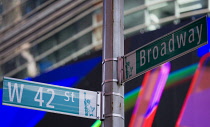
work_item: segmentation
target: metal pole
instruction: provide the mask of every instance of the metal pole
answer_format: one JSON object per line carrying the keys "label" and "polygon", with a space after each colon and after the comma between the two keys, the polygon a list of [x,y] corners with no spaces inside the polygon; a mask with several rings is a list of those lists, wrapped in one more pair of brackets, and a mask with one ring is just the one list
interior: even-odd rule
{"label": "metal pole", "polygon": [[102,92],[104,95],[104,100],[105,104],[104,109],[104,121],[102,121],[102,126],[105,127],[124,127],[124,85],[119,83],[120,79],[118,78],[120,74],[119,75],[118,68],[118,57],[120,57],[124,55],[124,37],[123,33],[124,25],[124,0],[103,0],[104,11],[103,20],[103,63],[102,67],[103,71],[102,78]]}

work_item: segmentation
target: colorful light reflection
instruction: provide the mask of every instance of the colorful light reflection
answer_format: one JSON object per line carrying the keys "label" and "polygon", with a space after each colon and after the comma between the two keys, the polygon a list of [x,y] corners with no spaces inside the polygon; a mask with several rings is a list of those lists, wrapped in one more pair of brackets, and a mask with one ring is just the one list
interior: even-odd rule
{"label": "colorful light reflection", "polygon": [[189,89],[179,116],[176,125],[176,127],[184,127],[188,126],[191,127],[205,127],[210,126],[209,120],[210,116],[210,112],[209,107],[210,103],[209,99],[210,93],[210,86],[209,82],[210,72],[210,52],[202,57],[199,63],[199,67],[198,67],[194,76],[191,84]]}
{"label": "colorful light reflection", "polygon": [[145,127],[152,126],[152,124],[159,102],[161,96],[169,74],[170,70],[170,63],[166,63],[161,66],[146,73],[146,74],[143,81],[142,87],[142,91],[143,92],[139,93],[138,98],[136,102],[132,116],[130,122],[129,127]]}
{"label": "colorful light reflection", "polygon": [[[169,75],[165,88],[168,88],[181,82],[187,80],[185,79],[190,79],[188,78],[192,77],[196,70],[198,66],[198,64],[196,63],[181,69],[173,72],[169,74]],[[134,106],[139,93],[140,93],[142,89],[140,88],[142,87],[138,87],[136,88],[131,91],[127,93],[126,93],[124,97],[126,98],[124,99],[125,105],[125,111],[127,111],[132,108],[134,107],[132,106]],[[100,127],[101,124],[96,125],[98,126],[91,126],[94,127]],[[101,120],[96,120],[96,122],[97,122]]]}

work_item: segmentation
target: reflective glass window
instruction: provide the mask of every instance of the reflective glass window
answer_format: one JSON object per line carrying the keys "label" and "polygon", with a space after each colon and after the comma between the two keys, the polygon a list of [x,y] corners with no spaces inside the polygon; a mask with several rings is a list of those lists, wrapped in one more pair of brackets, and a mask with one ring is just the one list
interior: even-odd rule
{"label": "reflective glass window", "polygon": [[149,12],[151,21],[155,23],[158,23],[159,21],[159,19],[168,17],[169,16],[174,16],[175,14],[175,7],[174,2],[165,2],[163,3],[157,4],[151,5],[153,6],[148,7]]}
{"label": "reflective glass window", "polygon": [[208,1],[206,0],[178,0],[179,8],[180,13],[185,13],[186,12],[198,10],[207,8],[208,6]]}
{"label": "reflective glass window", "polygon": [[56,63],[56,54],[54,53],[51,54],[42,59],[37,62],[37,65],[40,71],[40,72],[44,72],[47,68],[51,67],[52,65]]}
{"label": "reflective glass window", "polygon": [[28,77],[27,69],[24,69],[22,70],[11,77],[16,78],[23,79],[27,77]]}
{"label": "reflective glass window", "polygon": [[124,19],[124,28],[126,29],[134,27],[141,24],[144,24],[145,21],[144,16],[145,18],[144,13],[144,11],[142,10],[137,12],[136,12],[125,16]]}
{"label": "reflective glass window", "polygon": [[144,0],[124,0],[124,10],[128,10],[134,8],[138,6],[144,5]]}

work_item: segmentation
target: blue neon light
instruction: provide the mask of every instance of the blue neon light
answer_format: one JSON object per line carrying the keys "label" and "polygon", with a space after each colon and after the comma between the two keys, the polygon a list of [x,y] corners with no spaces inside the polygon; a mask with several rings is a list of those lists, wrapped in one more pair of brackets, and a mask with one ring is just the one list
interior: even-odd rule
{"label": "blue neon light", "polygon": [[[210,42],[209,44],[210,41],[207,42],[209,43],[199,48],[197,53],[198,57],[201,57],[207,53],[210,52]],[[207,21],[208,26],[207,24],[208,29],[207,27],[208,33],[208,40],[210,40],[210,33],[209,35],[210,27],[210,19],[208,16]]]}
{"label": "blue neon light", "polygon": [[[101,56],[97,57],[83,61],[75,63],[65,66],[59,68],[46,73],[40,75],[34,78],[28,78],[25,80],[30,80],[40,82],[54,84],[69,87],[73,87],[82,79],[97,65],[101,62],[102,58]],[[8,106],[3,106],[5,105],[0,104],[0,127],[33,127],[45,116],[46,112],[42,111],[33,110]],[[0,100],[2,103],[2,89],[0,89]]]}

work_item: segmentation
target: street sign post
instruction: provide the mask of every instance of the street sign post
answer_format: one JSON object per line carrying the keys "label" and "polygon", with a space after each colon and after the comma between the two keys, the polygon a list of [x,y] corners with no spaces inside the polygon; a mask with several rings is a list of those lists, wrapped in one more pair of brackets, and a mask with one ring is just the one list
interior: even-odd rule
{"label": "street sign post", "polygon": [[124,37],[123,33],[124,9],[124,1],[122,0],[103,0],[103,46],[102,77],[102,92],[104,96],[103,102],[104,102],[103,112],[103,117],[104,119],[102,123],[102,127],[123,127],[125,126],[124,119],[124,86],[120,81],[120,77],[118,71],[118,60],[117,58],[124,55]]}
{"label": "street sign post", "polygon": [[123,82],[125,82],[134,78],[164,63],[172,60],[183,55],[192,51],[206,44],[207,44],[207,28],[206,17],[203,17],[195,21],[165,35],[151,42],[124,56],[124,75]]}
{"label": "street sign post", "polygon": [[56,113],[69,115],[87,118],[94,119],[100,119],[100,102],[101,97],[100,92],[96,92],[78,89],[64,87],[53,85],[35,82],[5,77],[3,81],[3,104],[6,105],[26,108],[39,110],[51,112]]}

